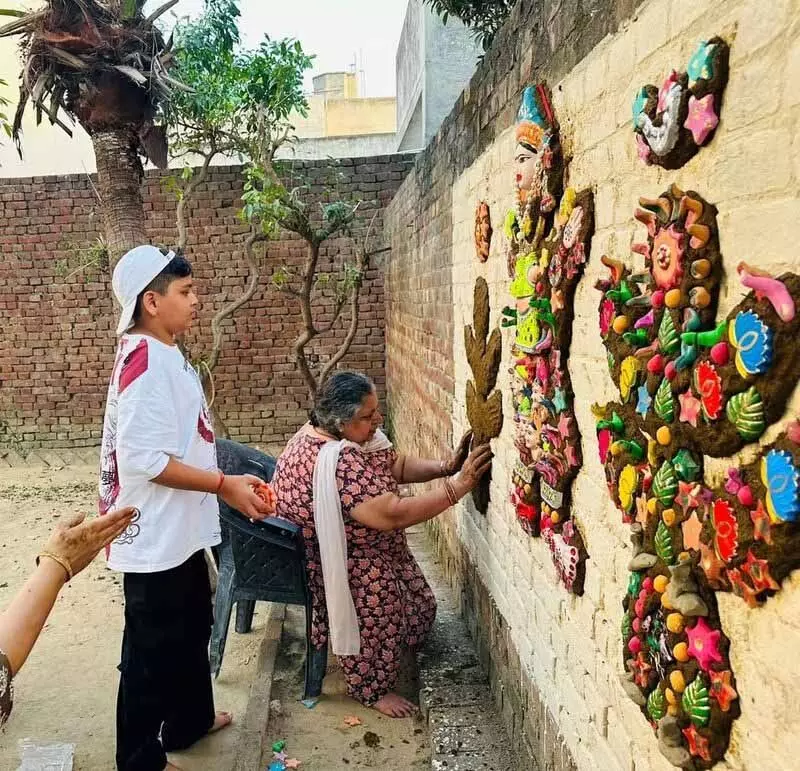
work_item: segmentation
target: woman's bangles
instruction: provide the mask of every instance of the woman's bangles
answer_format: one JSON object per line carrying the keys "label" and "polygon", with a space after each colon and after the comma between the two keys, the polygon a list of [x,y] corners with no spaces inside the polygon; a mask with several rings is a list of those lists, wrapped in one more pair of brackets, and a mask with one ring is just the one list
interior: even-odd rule
{"label": "woman's bangles", "polygon": [[447,497],[451,506],[455,506],[459,499],[454,486],[450,478],[445,478],[443,484]]}

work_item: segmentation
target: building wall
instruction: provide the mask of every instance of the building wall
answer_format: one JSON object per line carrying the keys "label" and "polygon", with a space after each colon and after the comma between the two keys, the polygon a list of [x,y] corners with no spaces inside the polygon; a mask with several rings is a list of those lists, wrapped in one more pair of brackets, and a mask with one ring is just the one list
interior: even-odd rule
{"label": "building wall", "polygon": [[[591,404],[615,399],[598,328],[595,280],[606,273],[599,262],[603,253],[631,262],[630,246],[644,231],[632,217],[639,195],[655,197],[672,182],[695,190],[716,205],[726,277],[718,311],[722,318],[743,294],[734,270],[739,260],[757,260],[760,267],[775,273],[798,268],[800,159],[798,79],[800,75],[800,1],[776,0],[768,9],[758,0],[651,0],[645,3],[605,0],[592,4],[522,0],[436,137],[422,154],[386,213],[393,253],[387,275],[387,364],[389,415],[401,451],[441,456],[466,427],[464,391],[469,372],[463,348],[463,326],[471,321],[473,285],[479,274],[489,283],[493,325],[509,300],[501,224],[513,197],[513,125],[522,87],[535,80],[548,80],[570,163],[569,183],[594,189],[597,223],[586,274],[578,287],[570,366],[585,463],[574,485],[573,513],[589,551],[584,596],[569,596],[557,583],[546,544],[521,532],[508,499],[514,453],[510,420],[495,444],[491,505],[485,518],[465,503],[430,526],[448,575],[461,592],[462,605],[491,676],[493,694],[516,743],[527,745],[539,770],[668,771],[673,768],[659,752],[653,731],[617,682],[622,670],[620,625],[630,557],[629,530],[611,504],[598,458]],[[800,750],[800,718],[793,706],[800,686],[800,660],[789,653],[800,648],[800,575],[796,574],[762,608],[750,609],[731,593],[718,596],[723,629],[731,641],[731,656],[742,708],[722,771],[758,771],[795,768]],[[631,101],[636,89],[685,64],[698,41],[719,33],[731,43],[731,69],[720,126],[712,143],[676,173],[645,166],[638,160],[631,124]],[[489,202],[495,231],[488,263],[478,263],[473,244],[474,210],[479,199]],[[498,387],[504,392],[506,416],[512,415],[508,373],[511,332],[504,332],[504,355]],[[787,415],[797,413],[800,402],[796,393]],[[707,464],[715,474],[729,464]]]}
{"label": "building wall", "polygon": [[311,137],[298,140],[281,148],[275,156],[279,159],[325,160],[331,158],[359,158],[393,153],[396,145],[396,135],[392,133],[370,134],[351,136]]}
{"label": "building wall", "polygon": [[[91,177],[87,175],[0,180],[0,447],[21,450],[36,447],[91,446],[99,443],[104,402],[115,346],[114,331],[116,314],[107,270],[90,265],[91,248],[100,234],[101,221]],[[279,266],[298,267],[306,255],[302,241],[287,234],[260,251],[262,272],[257,295],[224,326],[226,343],[215,376],[218,411],[235,439],[280,447],[307,417],[308,395],[291,357],[291,345],[300,330],[299,314],[293,299],[275,289],[270,277]],[[194,357],[208,351],[210,316],[242,291],[249,275],[240,251],[247,230],[236,217],[242,185],[239,167],[216,167],[189,207],[188,257],[192,260],[201,299],[200,318],[188,341]],[[333,258],[351,258],[377,211],[369,249],[381,246],[383,212],[411,164],[412,156],[384,156],[339,161],[340,195],[362,201],[353,237],[333,239],[323,247],[320,273],[329,272]],[[367,371],[384,387],[384,269],[382,255],[374,257],[363,288],[358,335],[343,365]],[[175,198],[165,189],[163,173],[147,173],[144,192],[148,231],[155,243],[171,244],[175,237]],[[330,161],[293,163],[294,184],[307,183],[312,207],[326,200],[332,169]],[[312,366],[321,355],[327,357],[343,338],[345,318],[341,318],[332,335],[310,348]],[[318,292],[315,302],[321,324],[331,321],[333,302],[331,291]]]}
{"label": "building wall", "polygon": [[326,137],[391,133],[396,130],[396,101],[394,97],[380,98],[328,99],[326,106]]}

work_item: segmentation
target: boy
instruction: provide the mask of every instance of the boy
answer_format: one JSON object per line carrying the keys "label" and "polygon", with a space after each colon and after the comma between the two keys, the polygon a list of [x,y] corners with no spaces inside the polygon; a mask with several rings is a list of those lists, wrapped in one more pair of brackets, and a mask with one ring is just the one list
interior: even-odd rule
{"label": "boy", "polygon": [[230,724],[231,714],[215,713],[207,652],[212,621],[211,597],[204,550],[220,543],[218,496],[247,516],[260,519],[271,512],[250,486],[260,483],[254,476],[225,476],[217,467],[214,437],[199,377],[177,347],[175,339],[190,328],[197,304],[189,261],[151,246],[140,246],[125,254],[115,268],[111,285],[122,310],[116,334],[121,337],[110,383],[104,423],[100,484],[100,512],[131,505],[140,513],[110,547],[108,566],[124,573],[125,619],[117,710],[117,768],[121,771],[160,771],[177,768],[168,762],[165,753],[186,748],[206,734]]}

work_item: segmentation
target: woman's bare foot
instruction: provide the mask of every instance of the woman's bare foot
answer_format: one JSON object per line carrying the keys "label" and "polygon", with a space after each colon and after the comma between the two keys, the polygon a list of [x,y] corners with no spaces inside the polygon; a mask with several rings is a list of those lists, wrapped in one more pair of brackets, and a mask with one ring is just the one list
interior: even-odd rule
{"label": "woman's bare foot", "polygon": [[388,693],[376,702],[373,706],[373,708],[385,715],[395,718],[405,718],[413,716],[417,711],[417,707],[411,702],[395,693]]}
{"label": "woman's bare foot", "polygon": [[224,711],[218,711],[215,716],[214,722],[211,728],[209,729],[208,734],[212,734],[228,726],[232,723],[233,719],[232,713]]}

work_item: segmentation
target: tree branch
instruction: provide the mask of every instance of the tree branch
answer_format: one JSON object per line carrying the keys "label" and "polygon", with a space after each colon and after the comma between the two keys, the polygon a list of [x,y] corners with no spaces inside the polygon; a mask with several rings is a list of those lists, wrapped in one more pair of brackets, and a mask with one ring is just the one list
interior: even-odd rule
{"label": "tree branch", "polygon": [[178,235],[177,250],[183,252],[186,248],[188,237],[188,226],[185,213],[186,203],[194,193],[198,186],[204,182],[208,172],[211,161],[218,152],[213,142],[210,149],[204,156],[204,162],[198,174],[194,175],[187,185],[178,201],[176,209],[176,221],[178,229]]}
{"label": "tree branch", "polygon": [[310,369],[305,352],[305,348],[310,341],[319,334],[314,324],[311,306],[311,296],[319,258],[319,244],[309,240],[308,245],[308,254],[303,273],[303,282],[299,297],[303,328],[294,343],[293,349],[298,367],[308,387],[311,397],[315,396],[318,387],[318,383]]}
{"label": "tree branch", "polygon": [[222,323],[253,297],[258,287],[259,269],[253,253],[254,244],[268,240],[266,236],[258,231],[252,231],[245,242],[244,249],[245,258],[250,271],[247,287],[237,299],[220,309],[211,321],[212,339],[212,349],[207,362],[209,372],[213,372],[218,362],[223,343]]}

